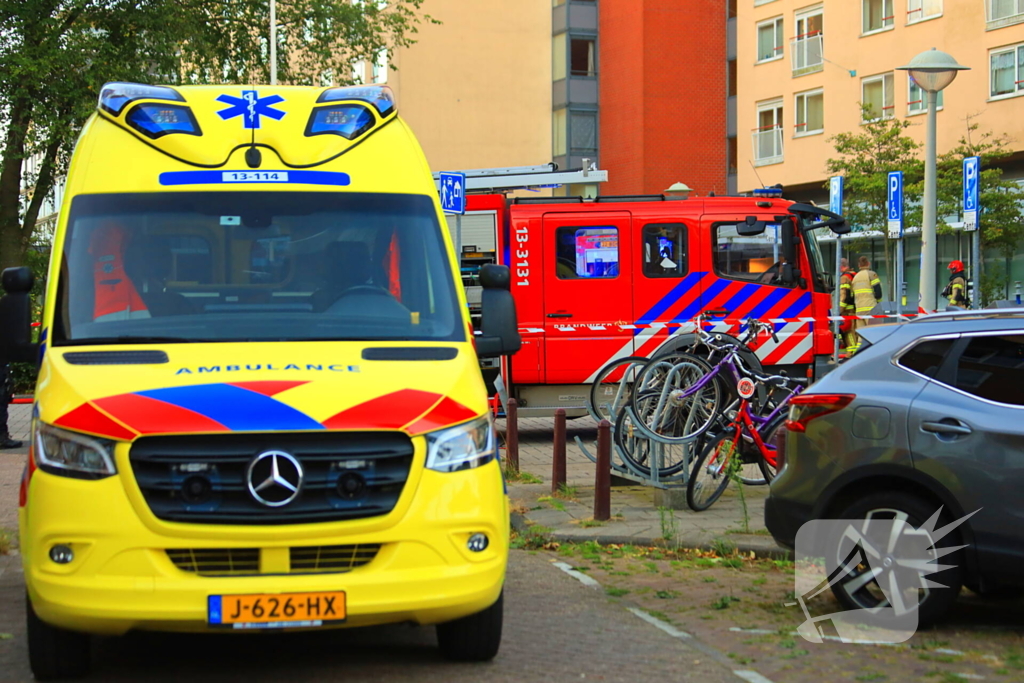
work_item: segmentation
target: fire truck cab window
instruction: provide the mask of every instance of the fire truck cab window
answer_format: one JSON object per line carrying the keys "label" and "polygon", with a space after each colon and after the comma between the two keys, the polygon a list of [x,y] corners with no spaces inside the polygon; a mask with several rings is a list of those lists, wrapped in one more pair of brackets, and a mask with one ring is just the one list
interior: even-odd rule
{"label": "fire truck cab window", "polygon": [[686,239],[685,224],[648,224],[643,227],[643,243],[642,247],[643,271],[644,275],[651,278],[679,278],[684,276],[686,272]]}
{"label": "fire truck cab window", "polygon": [[613,227],[586,227],[566,226],[556,229],[556,274],[559,279],[593,279],[618,277],[619,272],[618,229]]}
{"label": "fire truck cab window", "polygon": [[735,225],[722,224],[715,227],[714,260],[716,273],[725,277],[762,284],[781,285],[780,276],[781,266],[785,263],[777,225],[769,224],[763,234],[752,236],[739,236]]}

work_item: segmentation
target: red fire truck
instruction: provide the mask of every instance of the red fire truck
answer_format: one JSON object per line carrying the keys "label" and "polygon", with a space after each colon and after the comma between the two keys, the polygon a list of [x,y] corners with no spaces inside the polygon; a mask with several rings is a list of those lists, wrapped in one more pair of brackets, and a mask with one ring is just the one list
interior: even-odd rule
{"label": "red fire truck", "polygon": [[[713,329],[729,338],[738,337],[745,320],[751,316],[773,324],[778,341],[767,334],[753,345],[754,363],[797,376],[814,375],[816,364],[827,362],[834,350],[834,334],[829,321],[834,277],[825,270],[815,233],[830,228],[839,234],[848,231],[841,217],[820,208],[784,200],[780,190],[770,189],[754,195],[672,199],[661,195],[584,199],[577,197],[509,198],[502,194],[470,194],[460,236],[464,280],[471,288],[473,264],[493,260],[509,266],[523,345],[517,355],[502,364],[501,375],[510,396],[517,397],[522,415],[543,416],[562,406],[570,416],[584,413],[589,384],[609,361],[626,356],[652,356],[694,343],[693,318],[703,311],[718,311]],[[494,240],[489,243],[487,231],[494,230]]]}

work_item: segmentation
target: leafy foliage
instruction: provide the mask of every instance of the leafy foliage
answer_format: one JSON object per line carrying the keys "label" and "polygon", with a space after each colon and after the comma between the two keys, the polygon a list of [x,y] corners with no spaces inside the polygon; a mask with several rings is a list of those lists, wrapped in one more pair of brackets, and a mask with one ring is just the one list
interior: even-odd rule
{"label": "leafy foliage", "polygon": [[[101,85],[109,80],[168,83],[262,83],[269,79],[268,0],[0,0],[0,134],[3,144],[0,171],[0,268],[20,264],[33,241],[36,221],[43,200],[66,167],[75,138],[94,107]],[[353,60],[374,60],[382,50],[410,45],[421,19],[417,13],[422,0],[277,0],[278,81],[291,84],[350,83]],[[40,162],[27,169],[26,159],[35,156]],[[22,195],[22,187],[35,189]]]}

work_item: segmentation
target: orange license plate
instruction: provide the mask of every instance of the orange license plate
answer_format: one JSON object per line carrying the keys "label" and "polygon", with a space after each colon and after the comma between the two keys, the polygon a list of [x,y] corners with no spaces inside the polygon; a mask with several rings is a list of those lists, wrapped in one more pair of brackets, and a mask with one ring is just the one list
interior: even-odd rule
{"label": "orange license plate", "polygon": [[319,626],[325,623],[343,621],[346,617],[346,594],[342,591],[328,592],[208,596],[208,623],[212,625],[227,626],[235,628],[271,628]]}

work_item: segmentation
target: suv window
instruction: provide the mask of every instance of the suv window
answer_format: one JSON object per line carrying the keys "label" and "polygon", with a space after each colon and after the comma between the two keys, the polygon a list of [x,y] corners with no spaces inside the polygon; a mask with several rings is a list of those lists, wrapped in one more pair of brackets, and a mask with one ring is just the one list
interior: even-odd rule
{"label": "suv window", "polygon": [[958,389],[987,400],[1013,405],[1024,405],[1024,335],[1007,334],[996,336],[979,336],[972,339],[958,360],[955,385]]}
{"label": "suv window", "polygon": [[897,363],[903,367],[930,378],[935,377],[944,359],[950,351],[956,339],[936,339],[921,342],[898,358]]}

